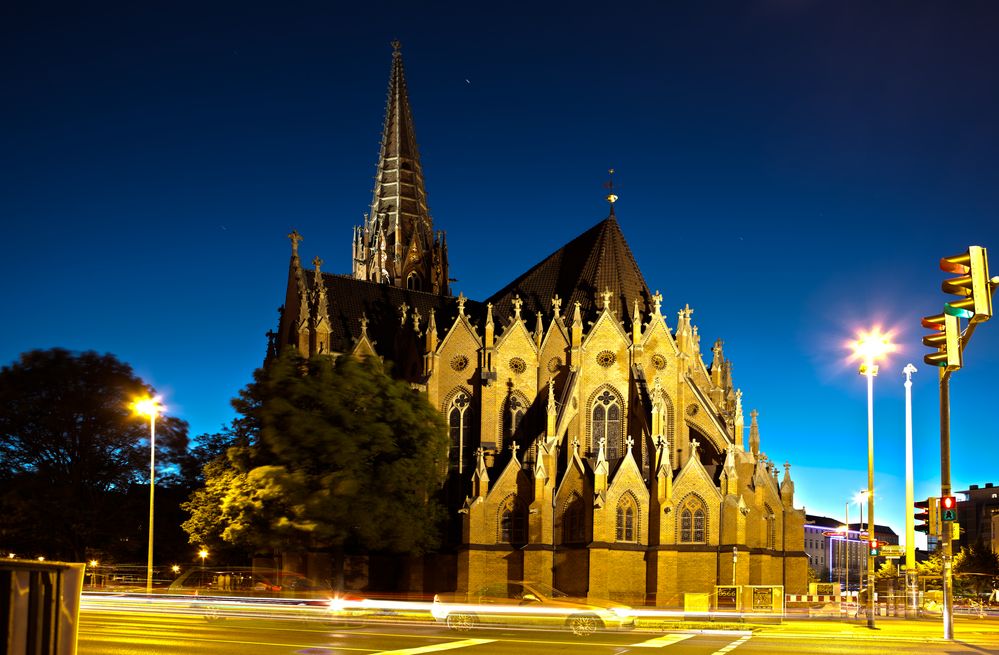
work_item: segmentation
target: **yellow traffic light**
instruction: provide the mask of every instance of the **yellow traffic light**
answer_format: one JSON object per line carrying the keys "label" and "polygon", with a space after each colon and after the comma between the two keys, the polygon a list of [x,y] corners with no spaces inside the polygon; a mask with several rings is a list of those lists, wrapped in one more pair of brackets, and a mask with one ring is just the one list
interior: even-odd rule
{"label": "yellow traffic light", "polygon": [[932,348],[936,348],[938,351],[924,356],[924,362],[930,365],[943,367],[950,372],[961,368],[963,364],[962,356],[960,322],[956,316],[945,313],[922,318],[922,325],[926,328],[934,330],[937,332],[923,337],[923,344]]}
{"label": "yellow traffic light", "polygon": [[944,292],[964,297],[964,299],[945,304],[945,313],[969,320],[974,323],[986,321],[992,316],[992,289],[999,281],[989,279],[987,250],[979,246],[970,246],[965,253],[941,259],[940,268],[946,272],[958,274],[958,277],[945,280],[941,286]]}

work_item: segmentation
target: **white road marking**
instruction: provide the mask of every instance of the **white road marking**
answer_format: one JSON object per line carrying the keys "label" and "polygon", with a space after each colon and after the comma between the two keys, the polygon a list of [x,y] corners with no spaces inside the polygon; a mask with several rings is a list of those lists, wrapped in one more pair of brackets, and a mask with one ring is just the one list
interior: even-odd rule
{"label": "white road marking", "polygon": [[690,638],[694,636],[693,634],[668,634],[641,642],[630,644],[630,647],[661,648]]}
{"label": "white road marking", "polygon": [[418,655],[423,653],[427,653],[462,648],[496,641],[492,639],[466,639],[464,640],[443,643],[406,649],[379,652],[372,655]]}
{"label": "white road marking", "polygon": [[712,653],[712,655],[725,655],[747,641],[752,637],[747,635]]}

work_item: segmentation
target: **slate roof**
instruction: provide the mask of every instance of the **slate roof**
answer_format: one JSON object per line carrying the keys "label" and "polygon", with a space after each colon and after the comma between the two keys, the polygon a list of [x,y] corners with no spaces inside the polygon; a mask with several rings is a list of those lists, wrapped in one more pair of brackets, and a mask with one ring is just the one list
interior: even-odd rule
{"label": "slate roof", "polygon": [[[377,352],[396,364],[397,373],[408,377],[409,368],[423,366],[421,361],[409,362],[414,353],[423,353],[423,340],[413,329],[412,317],[414,309],[419,310],[421,334],[426,331],[431,309],[435,311],[438,338],[442,338],[458,314],[457,298],[410,290],[386,284],[355,279],[348,275],[322,273],[330,301],[329,316],[331,324],[330,347],[335,352],[349,352],[361,334],[360,318],[365,315],[368,320],[367,332],[369,339],[375,342]],[[485,308],[479,303],[468,300],[464,308],[474,322],[480,314],[484,316]],[[404,302],[408,308],[405,328],[402,330],[400,307]],[[314,283],[314,276],[310,274],[305,277],[310,291]],[[417,345],[415,349],[402,345],[409,343]]]}
{"label": "slate roof", "polygon": [[651,293],[625,240],[615,216],[612,214],[561,247],[486,300],[494,305],[494,317],[504,317],[512,314],[512,300],[518,294],[523,301],[522,316],[530,317],[541,311],[546,317],[552,314],[551,298],[556,294],[562,299],[561,314],[568,325],[572,319],[575,301],[580,303],[583,321],[594,320],[602,308],[602,291],[611,289],[611,309],[617,312],[617,318],[630,324],[634,301],[638,298],[642,312],[651,311]]}

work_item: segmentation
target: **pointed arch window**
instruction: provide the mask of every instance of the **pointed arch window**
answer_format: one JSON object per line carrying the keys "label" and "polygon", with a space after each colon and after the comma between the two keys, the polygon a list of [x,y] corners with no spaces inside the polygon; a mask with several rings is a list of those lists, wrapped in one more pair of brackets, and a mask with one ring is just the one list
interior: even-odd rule
{"label": "pointed arch window", "polygon": [[414,271],[415,272],[410,272],[406,279],[406,288],[410,290],[414,290],[419,291],[422,289],[422,285],[421,280],[418,274]]}
{"label": "pointed arch window", "polygon": [[574,494],[572,499],[568,503],[562,517],[562,531],[563,543],[581,543],[585,541],[585,521],[583,504],[582,500],[579,496]]}
{"label": "pointed arch window", "polygon": [[679,537],[680,543],[702,544],[706,542],[706,512],[703,503],[699,498],[691,497],[685,501],[680,512],[679,519],[680,524]]}
{"label": "pointed arch window", "polygon": [[634,499],[629,493],[622,497],[617,506],[616,515],[616,541],[621,542],[637,542],[637,521],[638,511],[637,504]]}
{"label": "pointed arch window", "polygon": [[502,419],[503,432],[502,437],[503,440],[502,445],[504,447],[513,441],[519,427],[527,409],[527,404],[526,399],[517,392],[512,392],[507,398],[504,404],[504,409]]}
{"label": "pointed arch window", "polygon": [[520,544],[526,543],[526,515],[523,504],[518,501],[515,496],[511,495],[503,502],[499,509],[498,541],[501,543]]}
{"label": "pointed arch window", "polygon": [[776,516],[771,507],[767,504],[764,505],[765,533],[765,547],[772,550],[776,549],[777,538],[776,521]]}
{"label": "pointed arch window", "polygon": [[591,448],[598,444],[601,438],[606,439],[606,456],[609,461],[621,457],[622,427],[622,411],[620,398],[606,389],[594,399],[591,412]]}
{"label": "pointed arch window", "polygon": [[465,391],[459,391],[450,401],[447,413],[450,439],[450,460],[452,468],[456,468],[461,474],[465,468],[469,466],[471,449],[471,419],[472,415],[470,397]]}

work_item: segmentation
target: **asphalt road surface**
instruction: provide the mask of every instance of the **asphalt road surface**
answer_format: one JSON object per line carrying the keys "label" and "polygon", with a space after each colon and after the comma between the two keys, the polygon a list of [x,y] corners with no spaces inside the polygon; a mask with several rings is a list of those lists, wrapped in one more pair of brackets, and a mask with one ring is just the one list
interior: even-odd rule
{"label": "asphalt road surface", "polygon": [[924,655],[959,653],[999,653],[999,643],[926,641],[881,635],[866,636],[813,633],[729,631],[689,633],[636,630],[600,633],[586,638],[575,637],[569,632],[507,629],[485,629],[456,634],[425,620],[407,621],[334,621],[308,610],[286,611],[261,608],[250,615],[208,620],[200,609],[188,606],[134,605],[122,608],[112,604],[86,607],[82,610],[79,632],[80,655],[275,655],[280,654],[313,655],[353,654],[416,655],[441,652],[450,655],[614,654],[659,652],[665,655],[704,655],[798,653],[832,654],[837,653],[918,653]]}

